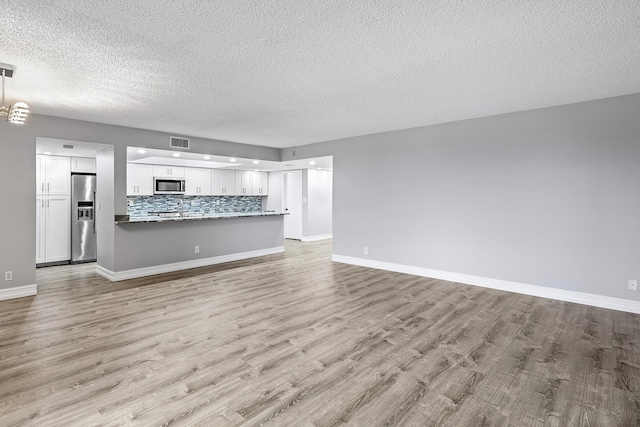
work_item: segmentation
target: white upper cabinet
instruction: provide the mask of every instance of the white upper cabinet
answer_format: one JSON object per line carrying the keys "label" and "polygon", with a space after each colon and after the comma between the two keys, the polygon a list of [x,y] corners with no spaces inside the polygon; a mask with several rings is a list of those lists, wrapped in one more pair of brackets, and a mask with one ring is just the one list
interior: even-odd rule
{"label": "white upper cabinet", "polygon": [[268,172],[253,172],[253,194],[261,196],[268,194],[268,176],[269,178]]}
{"label": "white upper cabinet", "polygon": [[217,169],[213,169],[212,172],[212,195],[235,195],[235,172],[237,172],[233,170]]}
{"label": "white upper cabinet", "polygon": [[153,183],[154,167],[151,165],[143,164],[127,163],[127,196],[142,196],[153,195]]}
{"label": "white upper cabinet", "polygon": [[212,195],[212,173],[211,169],[185,167],[185,195]]}
{"label": "white upper cabinet", "polygon": [[253,195],[253,172],[249,171],[236,171],[235,181],[236,195]]}
{"label": "white upper cabinet", "polygon": [[84,173],[96,173],[96,159],[92,158],[72,157],[71,160],[71,172]]}
{"label": "white upper cabinet", "polygon": [[185,176],[185,168],[183,167],[174,166],[154,165],[153,168],[153,177],[163,177],[184,178]]}
{"label": "white upper cabinet", "polygon": [[36,193],[47,195],[70,195],[71,171],[70,157],[41,155],[36,155]]}

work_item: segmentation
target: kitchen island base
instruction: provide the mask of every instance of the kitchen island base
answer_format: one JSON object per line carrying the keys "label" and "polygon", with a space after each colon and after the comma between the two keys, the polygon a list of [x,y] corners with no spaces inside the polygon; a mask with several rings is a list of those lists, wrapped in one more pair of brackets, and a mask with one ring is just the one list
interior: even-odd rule
{"label": "kitchen island base", "polygon": [[221,218],[209,220],[130,223],[120,223],[115,229],[117,246],[115,249],[114,270],[107,269],[98,262],[97,273],[111,281],[118,281],[222,263],[284,252],[284,223],[282,215],[271,215],[229,218]]}

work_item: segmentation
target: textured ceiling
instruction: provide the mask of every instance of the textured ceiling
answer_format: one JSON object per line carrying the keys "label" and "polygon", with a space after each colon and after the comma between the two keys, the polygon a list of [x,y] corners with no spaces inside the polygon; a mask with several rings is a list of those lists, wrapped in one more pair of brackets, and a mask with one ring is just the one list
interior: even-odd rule
{"label": "textured ceiling", "polygon": [[25,100],[36,113],[275,147],[282,147],[640,92],[640,2],[636,0],[543,0],[463,1],[386,0],[370,1],[223,0],[213,1],[119,0],[15,1],[4,1],[0,14],[0,61],[17,66],[15,77],[7,80],[7,101]]}

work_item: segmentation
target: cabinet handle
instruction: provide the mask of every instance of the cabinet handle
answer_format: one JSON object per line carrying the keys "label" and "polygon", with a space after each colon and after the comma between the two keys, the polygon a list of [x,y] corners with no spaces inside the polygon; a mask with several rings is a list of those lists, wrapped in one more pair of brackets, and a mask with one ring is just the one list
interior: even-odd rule
{"label": "cabinet handle", "polygon": [[49,200],[47,200],[47,208],[50,207]]}
{"label": "cabinet handle", "polygon": [[42,188],[41,191],[44,192],[44,181],[41,185]]}
{"label": "cabinet handle", "polygon": [[42,199],[41,202],[41,207],[44,208],[44,199]]}
{"label": "cabinet handle", "polygon": [[47,192],[51,191],[50,190],[50,185],[51,184],[47,183]]}

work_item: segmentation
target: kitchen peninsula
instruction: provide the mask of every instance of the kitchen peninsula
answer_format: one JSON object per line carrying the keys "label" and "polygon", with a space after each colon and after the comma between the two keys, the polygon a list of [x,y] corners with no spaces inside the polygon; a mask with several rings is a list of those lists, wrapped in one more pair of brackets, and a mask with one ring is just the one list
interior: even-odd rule
{"label": "kitchen peninsula", "polygon": [[162,217],[158,215],[147,215],[116,221],[116,231],[122,244],[118,254],[122,262],[120,272],[110,272],[98,266],[98,273],[112,281],[123,280],[222,263],[284,252],[284,213],[257,211],[259,212],[231,212],[204,214],[190,214],[186,216]]}

